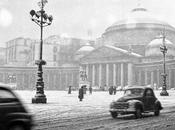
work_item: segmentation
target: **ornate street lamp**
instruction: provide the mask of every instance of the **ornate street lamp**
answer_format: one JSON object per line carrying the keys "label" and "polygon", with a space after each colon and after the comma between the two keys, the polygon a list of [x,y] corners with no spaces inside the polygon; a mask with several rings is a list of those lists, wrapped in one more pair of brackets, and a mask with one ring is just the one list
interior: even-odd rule
{"label": "ornate street lamp", "polygon": [[47,101],[47,99],[44,93],[44,89],[43,74],[42,65],[45,65],[46,63],[47,62],[42,59],[43,42],[43,27],[45,27],[49,25],[51,25],[53,18],[51,15],[47,15],[44,10],[44,8],[45,4],[49,1],[45,0],[40,0],[42,1],[38,2],[38,7],[39,5],[40,9],[39,11],[31,10],[30,13],[32,22],[33,21],[38,25],[39,25],[41,30],[40,41],[40,47],[39,60],[37,60],[36,59],[35,64],[39,66],[38,67],[37,76],[38,76],[36,84],[36,94],[34,98],[32,98],[32,103],[46,103]]}
{"label": "ornate street lamp", "polygon": [[166,90],[167,86],[166,81],[167,73],[166,75],[166,70],[165,61],[166,63],[165,58],[165,54],[166,54],[168,49],[167,48],[165,44],[165,35],[163,32],[162,38],[161,36],[163,44],[164,45],[160,46],[160,50],[163,54],[163,73],[161,74],[163,77],[163,85],[162,90],[160,94],[162,96],[168,96],[169,95],[167,91]]}

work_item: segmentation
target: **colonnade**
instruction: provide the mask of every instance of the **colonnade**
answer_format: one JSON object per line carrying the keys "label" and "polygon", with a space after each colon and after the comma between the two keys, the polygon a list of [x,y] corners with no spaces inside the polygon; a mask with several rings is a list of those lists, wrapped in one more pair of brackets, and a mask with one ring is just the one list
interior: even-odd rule
{"label": "colonnade", "polygon": [[132,86],[133,82],[133,75],[134,77],[133,68],[133,64],[129,62],[125,62],[121,63],[107,63],[83,64],[81,66],[86,72],[87,76],[87,80],[90,82],[92,86],[104,87],[105,86],[109,87],[110,86],[119,86],[123,87],[127,85],[130,86]]}
{"label": "colonnade", "polygon": [[[156,85],[157,87],[161,87],[163,83],[163,79],[161,75],[163,71],[159,69],[151,70],[152,69],[148,70],[150,69],[141,70],[143,69],[139,70],[137,75],[136,78],[136,79],[138,83],[138,85],[148,85],[152,86],[152,87]],[[167,84],[167,88],[169,89],[174,87],[175,82],[173,78],[175,75],[175,70],[173,69],[168,69],[166,73],[167,74],[167,78],[166,82]]]}
{"label": "colonnade", "polygon": [[[44,89],[53,90],[66,90],[70,84],[72,87],[73,88],[78,89],[79,83],[79,67],[66,67],[68,68],[62,67],[44,67],[43,71]],[[27,90],[28,89],[36,89],[36,77],[37,79],[36,72],[36,67],[0,67],[0,82],[8,84],[15,84],[17,85],[17,89]],[[14,78],[9,78],[12,77],[12,74]]]}

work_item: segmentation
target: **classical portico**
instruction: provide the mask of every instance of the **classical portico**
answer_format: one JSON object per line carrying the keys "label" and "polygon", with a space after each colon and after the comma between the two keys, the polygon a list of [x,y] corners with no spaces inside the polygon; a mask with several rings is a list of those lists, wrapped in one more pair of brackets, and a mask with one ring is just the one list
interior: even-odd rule
{"label": "classical portico", "polygon": [[[147,45],[145,51],[145,55],[143,59],[142,57],[142,62],[137,64],[137,63],[135,64],[136,72],[135,70],[136,75],[136,79],[138,79],[138,81],[137,81],[139,85],[148,85],[152,87],[159,87],[163,86],[163,81],[162,77],[163,69],[163,58],[162,54],[160,50],[160,46],[162,45],[162,39],[158,38],[157,38],[155,39],[154,39]],[[167,39],[165,39],[165,43],[168,49],[167,53],[166,54],[166,72],[167,76],[166,80],[167,85],[167,89],[173,88],[175,83],[172,77],[174,76],[175,62],[174,58],[175,56],[175,45]]]}
{"label": "classical portico", "polygon": [[123,49],[108,45],[106,45],[92,51],[91,53],[81,58],[80,62],[82,67],[86,73],[88,77],[88,81],[90,82],[92,86],[96,86],[100,88],[101,87],[102,88],[106,86],[108,87],[111,86],[122,86],[120,87],[128,86],[132,86],[133,84],[133,76],[134,78],[133,69],[134,69],[133,62],[138,62],[138,61],[141,56],[135,53],[127,52],[129,51],[123,50]]}

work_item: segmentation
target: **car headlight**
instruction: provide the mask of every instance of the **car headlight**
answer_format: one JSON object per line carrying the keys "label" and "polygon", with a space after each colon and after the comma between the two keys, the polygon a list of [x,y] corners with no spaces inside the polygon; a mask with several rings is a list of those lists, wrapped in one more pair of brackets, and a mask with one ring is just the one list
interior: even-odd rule
{"label": "car headlight", "polygon": [[129,107],[134,107],[135,105],[136,104],[132,101],[128,101]]}
{"label": "car headlight", "polygon": [[114,102],[111,102],[110,104],[110,108],[113,108],[114,104]]}

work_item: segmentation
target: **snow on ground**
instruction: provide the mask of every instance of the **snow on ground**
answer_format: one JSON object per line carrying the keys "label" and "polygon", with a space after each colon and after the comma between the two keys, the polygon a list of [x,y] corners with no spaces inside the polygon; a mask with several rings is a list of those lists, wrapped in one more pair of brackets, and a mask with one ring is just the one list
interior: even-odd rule
{"label": "snow on ground", "polygon": [[[82,112],[86,114],[93,112],[94,110],[98,112],[102,111],[106,111],[108,112],[110,102],[113,102],[111,101],[116,100],[123,95],[123,91],[119,91],[115,94],[117,95],[108,95],[110,94],[106,91],[100,91],[94,92],[91,94],[90,95],[88,91],[87,94],[86,93],[82,102],[79,101],[78,96],[78,91],[74,91],[70,94],[67,93],[67,91],[45,91],[45,94],[47,98],[47,104],[32,104],[31,102],[32,96],[33,98],[36,92],[34,91],[15,91],[17,94],[27,107],[31,113],[36,114],[43,112],[49,116],[52,113],[59,114],[61,115],[68,114],[76,115]],[[160,96],[160,92],[162,91],[157,90],[159,91],[155,91],[155,93],[158,99],[161,101],[163,108],[175,106],[175,90],[168,90],[169,96]]]}
{"label": "snow on ground", "polygon": [[[34,96],[36,92],[34,91],[19,91],[17,90],[15,91],[20,98],[28,109],[34,116],[35,123],[37,124],[36,129],[37,130],[47,130],[54,127],[54,125],[57,130],[58,124],[60,129],[62,125],[66,129],[71,126],[75,129],[76,130],[80,128],[84,127],[84,120],[93,120],[93,116],[94,118],[98,124],[98,117],[101,118],[105,118],[101,120],[109,123],[109,124],[113,122],[113,120],[110,120],[109,105],[113,100],[116,100],[123,95],[123,91],[119,91],[114,95],[109,95],[108,91],[103,91],[93,92],[91,96],[88,91],[83,100],[82,102],[79,101],[78,96],[78,91],[73,91],[71,95],[70,93],[69,95],[67,91],[45,91],[45,92],[47,99],[47,104],[32,104],[31,101]],[[175,90],[168,90],[169,96],[160,96],[160,90],[156,90],[158,91],[155,91],[156,96],[160,101],[161,102],[163,107],[164,107],[163,111],[175,110]],[[91,124],[95,128],[97,124]],[[71,122],[75,123],[73,127],[71,123]],[[123,120],[121,122],[129,122],[127,121]],[[148,126],[146,124],[145,129],[146,130]],[[80,123],[79,124],[78,123],[76,127],[76,122]],[[68,126],[67,128],[65,124],[65,122]],[[129,125],[133,126],[132,123]],[[123,128],[125,126],[120,126]],[[155,120],[157,121],[157,117]],[[112,130],[112,126],[108,126],[111,127]],[[121,125],[120,122],[120,120],[119,123]],[[143,124],[145,123],[144,121]]]}
{"label": "snow on ground", "polygon": [[70,94],[67,93],[67,91],[45,91],[45,94],[47,98],[47,104],[32,104],[31,101],[32,97],[34,97],[35,93],[35,91],[16,91],[17,94],[24,103],[32,113],[36,114],[39,112],[44,112],[42,111],[51,112],[57,111],[57,114],[65,114],[71,112],[71,114],[77,114],[77,110],[79,112],[88,110],[93,111],[93,109],[99,110],[104,110],[104,109],[108,110],[110,102],[113,100],[115,100],[122,96],[123,92],[119,92],[115,95],[109,95],[108,92],[94,92],[91,94],[90,95],[88,91],[84,96],[84,98],[82,102],[79,101],[78,96],[78,91],[74,91]]}

